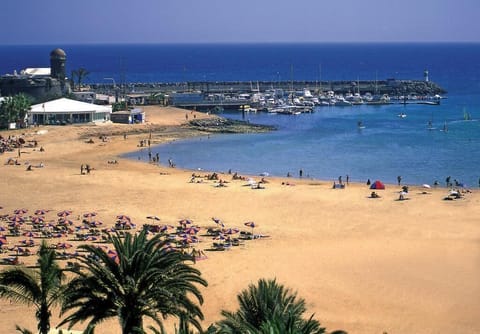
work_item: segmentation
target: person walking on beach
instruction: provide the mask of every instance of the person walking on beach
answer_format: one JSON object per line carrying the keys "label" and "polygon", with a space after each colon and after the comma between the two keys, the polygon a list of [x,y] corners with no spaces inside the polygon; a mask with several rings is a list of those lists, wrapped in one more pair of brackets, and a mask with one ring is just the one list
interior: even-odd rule
{"label": "person walking on beach", "polygon": [[450,181],[451,177],[449,176],[448,176],[445,181],[446,181],[446,186],[449,187],[450,185]]}
{"label": "person walking on beach", "polygon": [[342,184],[342,176],[339,176],[338,178],[338,182],[341,186]]}
{"label": "person walking on beach", "polygon": [[349,176],[347,173],[346,178],[346,184],[349,185]]}
{"label": "person walking on beach", "polygon": [[81,175],[85,174],[84,173],[84,166],[82,163],[81,168]]}
{"label": "person walking on beach", "polygon": [[401,176],[397,176],[397,179],[398,185],[402,185],[401,184],[402,177]]}
{"label": "person walking on beach", "polygon": [[302,178],[303,176],[303,171],[301,168],[299,171],[299,177]]}

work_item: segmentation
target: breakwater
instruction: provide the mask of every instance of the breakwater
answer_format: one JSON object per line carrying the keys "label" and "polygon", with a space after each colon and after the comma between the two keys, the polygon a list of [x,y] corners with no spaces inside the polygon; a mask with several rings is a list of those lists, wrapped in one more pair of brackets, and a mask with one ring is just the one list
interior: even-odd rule
{"label": "breakwater", "polygon": [[[169,93],[173,92],[182,93],[196,91],[200,91],[204,93],[217,94],[263,92],[278,89],[286,91],[291,91],[308,89],[314,92],[323,92],[332,91],[337,94],[358,93],[362,95],[367,93],[376,94],[387,94],[391,96],[398,96],[412,94],[422,96],[441,94],[448,93],[445,89],[432,81],[388,79],[384,80],[340,81],[303,81],[299,80],[293,81],[234,81],[212,82],[205,81],[185,82],[159,83],[130,83],[121,88],[116,88],[124,91],[124,93]],[[110,92],[114,91],[116,86],[113,84],[92,84],[92,88],[99,92]]]}

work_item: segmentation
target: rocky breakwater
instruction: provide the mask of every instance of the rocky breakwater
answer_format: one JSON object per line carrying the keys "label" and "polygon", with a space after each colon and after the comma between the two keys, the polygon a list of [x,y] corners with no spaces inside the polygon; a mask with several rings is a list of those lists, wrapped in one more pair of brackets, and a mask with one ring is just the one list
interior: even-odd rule
{"label": "rocky breakwater", "polygon": [[273,126],[254,124],[244,121],[236,120],[232,120],[219,117],[212,118],[195,120],[190,121],[184,126],[190,129],[212,133],[259,133],[273,131],[277,129]]}

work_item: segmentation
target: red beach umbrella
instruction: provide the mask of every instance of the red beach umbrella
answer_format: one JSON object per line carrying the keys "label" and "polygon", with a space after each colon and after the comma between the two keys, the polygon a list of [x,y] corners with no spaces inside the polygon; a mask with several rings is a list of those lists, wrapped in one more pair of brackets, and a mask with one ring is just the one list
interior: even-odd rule
{"label": "red beach umbrella", "polygon": [[60,242],[56,244],[56,248],[61,249],[65,249],[73,247],[73,245],[69,243],[61,242]]}
{"label": "red beach umbrella", "polygon": [[8,243],[7,238],[6,236],[2,235],[0,235],[0,245],[3,245]]}

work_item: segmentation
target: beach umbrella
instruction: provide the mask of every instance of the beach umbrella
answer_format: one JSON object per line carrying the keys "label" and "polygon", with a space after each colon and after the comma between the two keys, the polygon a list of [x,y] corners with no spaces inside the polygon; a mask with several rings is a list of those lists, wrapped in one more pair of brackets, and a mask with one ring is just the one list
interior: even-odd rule
{"label": "beach umbrella", "polygon": [[224,227],[224,225],[219,218],[214,217],[210,218],[216,223],[214,224],[220,225],[218,226]]}
{"label": "beach umbrella", "polygon": [[72,214],[72,211],[70,210],[64,210],[57,213],[58,218],[59,217],[66,217]]}
{"label": "beach umbrella", "polygon": [[122,215],[117,215],[116,218],[117,220],[122,221],[131,221],[131,218],[129,216],[121,214]]}
{"label": "beach umbrella", "polygon": [[15,215],[22,215],[28,212],[28,209],[24,208],[19,208],[21,209],[15,209],[14,212]]}
{"label": "beach umbrella", "polygon": [[171,225],[162,225],[160,226],[159,227],[159,232],[164,233],[162,232],[166,232],[168,229],[172,229],[175,227]]}
{"label": "beach umbrella", "polygon": [[187,219],[181,219],[179,222],[179,224],[183,226],[184,228],[187,225],[194,223],[191,220]]}
{"label": "beach umbrella", "polygon": [[30,238],[35,237],[36,237],[36,234],[34,232],[30,231],[27,231],[22,234],[22,235]]}
{"label": "beach umbrella", "polygon": [[252,221],[244,223],[244,225],[251,228],[252,230],[252,234],[253,236],[253,232],[254,228],[258,226],[257,224]]}
{"label": "beach umbrella", "polygon": [[48,210],[42,209],[38,209],[33,213],[36,215],[44,215],[48,212],[50,211]]}
{"label": "beach umbrella", "polygon": [[222,240],[222,241],[227,239],[227,237],[223,234],[219,234],[219,235],[213,238],[213,240]]}
{"label": "beach umbrella", "polygon": [[60,242],[56,244],[56,248],[59,249],[67,249],[73,247],[73,245],[69,243],[64,242]]}
{"label": "beach umbrella", "polygon": [[31,218],[31,222],[35,224],[37,224],[45,222],[45,218],[46,217],[38,215],[40,216],[32,216]]}
{"label": "beach umbrella", "polygon": [[7,230],[4,226],[0,226],[0,232],[3,232]]}
{"label": "beach umbrella", "polygon": [[239,232],[239,229],[237,228],[227,228],[229,229],[224,229],[223,228],[222,233],[227,234],[234,234]]}
{"label": "beach umbrella", "polygon": [[118,254],[116,251],[112,250],[108,250],[107,253],[108,257],[113,260],[117,264],[119,263],[119,259]]}
{"label": "beach umbrella", "polygon": [[192,235],[198,233],[200,230],[200,228],[195,226],[190,226],[192,227],[187,228],[183,231],[184,233]]}
{"label": "beach umbrella", "polygon": [[11,215],[13,216],[9,216],[8,219],[11,222],[19,223],[23,223],[24,222],[24,218],[22,216],[18,215]]}
{"label": "beach umbrella", "polygon": [[3,245],[8,243],[7,238],[6,236],[2,235],[0,235],[0,245]]}
{"label": "beach umbrella", "polygon": [[92,221],[89,223],[90,227],[97,227],[104,224],[103,223],[103,222],[96,220],[98,221]]}
{"label": "beach umbrella", "polygon": [[432,187],[428,184],[423,184],[422,187],[428,189],[430,189]]}
{"label": "beach umbrella", "polygon": [[69,225],[73,225],[74,223],[73,221],[68,219],[62,218],[58,220],[57,224],[63,226]]}
{"label": "beach umbrella", "polygon": [[146,217],[146,218],[153,221],[160,221],[160,218],[158,216],[154,215],[151,215]]}
{"label": "beach umbrella", "polygon": [[35,243],[33,239],[24,239],[26,240],[21,240],[20,243],[25,246],[34,246]]}

